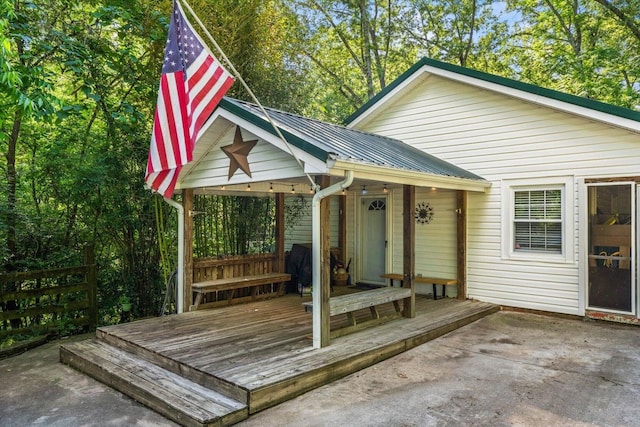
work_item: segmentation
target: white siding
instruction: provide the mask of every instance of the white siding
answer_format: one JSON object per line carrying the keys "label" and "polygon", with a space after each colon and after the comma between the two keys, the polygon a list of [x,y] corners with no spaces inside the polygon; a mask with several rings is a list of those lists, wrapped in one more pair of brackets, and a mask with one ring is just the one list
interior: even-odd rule
{"label": "white siding", "polygon": [[[228,144],[222,143],[215,147],[205,156],[197,161],[184,176],[180,177],[180,188],[191,188],[265,181],[276,181],[302,175],[302,171],[294,158],[289,154],[280,150],[269,143],[260,140],[252,150],[247,157],[252,177],[250,178],[239,168],[229,180],[228,177],[230,158],[219,148]],[[246,135],[244,140],[257,139],[250,135]]]}
{"label": "white siding", "polygon": [[[432,221],[427,224],[415,224],[415,244],[416,274],[428,277],[451,278],[455,279],[457,274],[457,261],[456,198],[456,193],[452,191],[417,188],[415,197],[416,203],[427,202],[434,211]],[[394,220],[392,240],[392,273],[403,273],[403,238],[402,190],[393,191],[392,206]],[[433,292],[431,285],[416,284],[416,292],[422,294],[428,294]],[[447,296],[456,296],[456,291],[454,287],[447,287]],[[438,287],[438,295],[443,291]]]}
{"label": "white siding", "polygon": [[[287,225],[285,229],[285,251],[289,251],[293,244],[312,244],[312,195],[304,195],[307,205],[307,209],[305,214],[300,217],[298,222],[292,226]],[[331,197],[330,210],[330,243],[332,247],[338,246],[339,201],[336,196]],[[293,196],[285,197],[285,206],[293,201]]]}
{"label": "white siding", "polygon": [[[493,183],[487,194],[470,193],[468,208],[468,297],[511,306],[573,314],[580,314],[578,262],[578,198],[580,178],[640,176],[640,136],[635,133],[470,86],[431,75],[411,90],[389,103],[383,110],[360,125],[361,129],[396,138],[477,174]],[[573,193],[575,238],[570,247],[576,255],[571,262],[551,263],[536,261],[519,261],[501,258],[501,183],[503,179],[532,179],[552,176],[573,178]],[[431,265],[432,252],[417,248],[417,266]],[[394,263],[398,262],[397,248],[394,248]]]}

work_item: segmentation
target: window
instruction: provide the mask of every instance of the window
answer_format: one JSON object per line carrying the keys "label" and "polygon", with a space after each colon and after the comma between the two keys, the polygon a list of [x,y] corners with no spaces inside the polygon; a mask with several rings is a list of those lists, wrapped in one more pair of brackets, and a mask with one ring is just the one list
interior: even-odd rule
{"label": "window", "polygon": [[514,251],[533,251],[553,253],[562,253],[562,191],[558,189],[547,189],[543,190],[534,190],[514,191]]}
{"label": "window", "polygon": [[501,205],[502,229],[501,242],[503,259],[542,261],[569,263],[575,262],[575,205],[574,180],[572,176],[532,179],[502,180],[502,201]]}
{"label": "window", "polygon": [[386,210],[386,205],[384,200],[379,200],[377,199],[372,201],[369,205],[368,209],[369,211]]}

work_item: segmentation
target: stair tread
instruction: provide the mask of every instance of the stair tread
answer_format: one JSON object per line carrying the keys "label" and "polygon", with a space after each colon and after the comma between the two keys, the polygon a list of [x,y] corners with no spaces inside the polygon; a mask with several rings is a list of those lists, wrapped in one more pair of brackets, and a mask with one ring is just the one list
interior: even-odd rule
{"label": "stair tread", "polygon": [[[247,405],[229,398],[213,390],[200,385],[125,351],[95,339],[62,345],[61,353],[67,352],[99,369],[99,374],[108,374],[117,378],[108,383],[136,400],[139,396],[145,399],[154,399],[184,414],[198,423],[204,425],[211,424],[224,417],[229,417],[236,422],[249,416]],[[91,372],[87,372],[78,364],[70,360],[64,362],[91,375]],[[118,383],[127,387],[117,387]]]}

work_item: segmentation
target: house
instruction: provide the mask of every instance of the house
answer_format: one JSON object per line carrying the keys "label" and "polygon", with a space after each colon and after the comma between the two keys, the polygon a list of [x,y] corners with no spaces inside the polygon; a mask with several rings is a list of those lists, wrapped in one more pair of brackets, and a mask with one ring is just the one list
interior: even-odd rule
{"label": "house", "polygon": [[[176,187],[188,196],[196,192],[238,194],[305,193],[314,200],[307,230],[280,236],[280,252],[293,244],[314,242],[314,265],[327,265],[328,246],[339,246],[344,259],[352,259],[351,273],[353,282],[384,286],[386,273],[411,279],[410,287],[417,294],[437,291],[424,277],[455,280],[457,287],[446,287],[447,296],[480,300],[510,307],[638,323],[638,281],[636,277],[636,187],[640,149],[640,113],[634,111],[424,58],[351,116],[344,128],[276,110],[264,110],[252,104],[225,98],[208,122],[194,151],[194,161],[183,169]],[[329,298],[328,274],[315,267],[314,283],[323,283],[313,301],[319,306]],[[328,325],[328,313],[314,315],[314,341],[319,347],[321,324]],[[184,308],[191,299],[192,271],[185,271]],[[240,161],[226,152],[247,142],[252,142]],[[327,197],[326,219],[321,219],[319,203]]]}
{"label": "house", "polygon": [[[640,112],[635,111],[424,58],[346,120],[349,127],[397,139],[483,177],[492,184],[486,193],[468,193],[466,281],[467,297],[512,307],[638,323],[639,313],[637,266],[638,258],[636,233],[638,184],[640,173]],[[416,257],[416,271],[430,263],[429,256]]]}

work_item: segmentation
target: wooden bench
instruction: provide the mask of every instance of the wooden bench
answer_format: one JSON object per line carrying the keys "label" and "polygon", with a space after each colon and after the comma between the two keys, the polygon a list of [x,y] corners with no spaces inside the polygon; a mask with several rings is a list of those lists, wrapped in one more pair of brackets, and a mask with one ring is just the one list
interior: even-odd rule
{"label": "wooden bench", "polygon": [[[204,297],[207,294],[222,291],[228,291],[227,298],[224,303],[231,304],[234,300],[235,289],[243,288],[251,288],[251,296],[242,300],[242,301],[259,299],[260,295],[258,294],[259,286],[277,284],[278,288],[274,296],[280,296],[284,294],[284,283],[291,279],[291,275],[283,273],[266,273],[256,275],[209,280],[192,284],[192,291],[196,296],[193,304],[190,308],[190,311],[195,311],[200,307]],[[265,297],[272,296],[270,294]]]}
{"label": "wooden bench", "polygon": [[[330,312],[330,316],[341,314],[346,314],[350,325],[336,330],[331,331],[331,338],[335,338],[375,324],[382,323],[401,316],[402,311],[398,301],[411,297],[412,291],[408,288],[385,287],[333,297],[329,298]],[[395,308],[395,314],[381,317],[375,306],[386,303],[393,303]],[[363,322],[358,323],[353,313],[358,310],[369,308],[371,313],[371,319]],[[304,302],[303,304],[305,311],[310,312],[313,310],[313,302]]]}
{"label": "wooden bench", "polygon": [[[442,285],[442,292],[443,298],[445,295],[445,286],[457,286],[458,282],[454,279],[439,278],[435,278],[419,276],[414,276],[414,283],[431,284],[433,285],[433,297],[435,301],[437,298],[437,285]],[[394,280],[398,280],[400,284],[400,287],[402,287],[403,279],[403,274],[387,273],[380,276],[383,278],[390,279],[390,284],[392,288],[394,285]]]}

